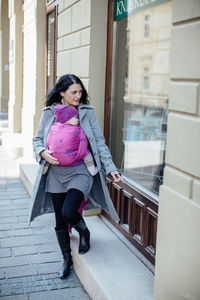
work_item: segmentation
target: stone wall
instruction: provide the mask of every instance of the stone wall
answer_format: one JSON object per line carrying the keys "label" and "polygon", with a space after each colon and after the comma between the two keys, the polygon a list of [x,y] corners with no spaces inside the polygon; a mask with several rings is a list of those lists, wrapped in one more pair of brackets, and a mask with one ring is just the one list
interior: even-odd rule
{"label": "stone wall", "polygon": [[58,5],[58,26],[57,55],[57,78],[67,73],[73,73],[81,78],[89,94],[91,100],[91,104],[95,105],[95,109],[100,122],[103,128],[104,112],[105,77],[106,59],[106,48],[107,26],[107,0],[79,0],[81,1],[71,0],[66,1],[59,0]]}
{"label": "stone wall", "polygon": [[26,0],[24,3],[24,28],[23,71],[23,99],[22,122],[22,134],[25,142],[24,147],[24,156],[28,157],[32,155],[32,138],[36,132],[44,103],[45,95],[45,53],[46,31],[46,11],[45,0]]}
{"label": "stone wall", "polygon": [[10,80],[9,89],[9,110],[8,108],[9,116],[9,128],[12,133],[17,133],[21,132],[21,120],[22,98],[22,30],[21,26],[22,10],[22,0],[17,1],[11,0],[9,2],[10,33],[9,62],[10,75],[9,82]]}
{"label": "stone wall", "polygon": [[190,1],[184,0],[173,0],[173,21],[172,38],[171,61],[171,70],[170,74],[171,78],[169,104],[170,111],[168,121],[167,147],[166,158],[166,165],[164,176],[164,184],[160,190],[160,196],[157,243],[155,287],[155,295],[157,300],[161,300],[176,299],[176,300],[187,299],[197,300],[200,299],[200,289],[199,285],[200,269],[199,251],[200,245],[199,235],[200,221],[200,122],[200,23],[200,0],[194,0]]}
{"label": "stone wall", "polygon": [[5,1],[0,1],[0,16],[1,14],[0,23],[0,112],[8,112],[9,87],[9,28],[8,7],[8,0],[3,0]]}

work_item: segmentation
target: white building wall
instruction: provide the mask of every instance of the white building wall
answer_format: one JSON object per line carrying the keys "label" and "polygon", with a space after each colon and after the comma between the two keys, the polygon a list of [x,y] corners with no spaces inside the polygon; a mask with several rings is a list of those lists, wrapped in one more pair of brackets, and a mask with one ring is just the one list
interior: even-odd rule
{"label": "white building wall", "polygon": [[5,1],[0,1],[0,17],[1,15],[0,22],[0,111],[3,112],[7,112],[8,110],[9,87],[9,28],[8,7],[8,0],[3,0]]}
{"label": "white building wall", "polygon": [[12,133],[19,133],[21,130],[21,118],[22,96],[22,45],[21,20],[22,4],[22,0],[17,1],[9,0],[9,7],[10,29],[10,36],[9,59],[10,79],[9,90],[9,105],[8,109],[9,117],[9,127]]}
{"label": "white building wall", "polygon": [[46,11],[45,0],[26,0],[24,3],[24,45],[23,54],[24,58],[23,69],[23,99],[22,122],[22,132],[24,143],[24,149],[23,153],[24,157],[31,157],[33,152],[32,149],[32,137],[34,136],[44,104],[45,92],[45,49],[46,27]]}
{"label": "white building wall", "polygon": [[58,3],[58,26],[57,55],[57,78],[68,73],[72,73],[80,77],[88,92],[91,100],[91,104],[95,105],[95,109],[100,122],[103,128],[104,110],[105,76],[106,60],[106,49],[107,27],[107,0],[97,1],[99,0],[88,0],[72,1],[60,0]]}

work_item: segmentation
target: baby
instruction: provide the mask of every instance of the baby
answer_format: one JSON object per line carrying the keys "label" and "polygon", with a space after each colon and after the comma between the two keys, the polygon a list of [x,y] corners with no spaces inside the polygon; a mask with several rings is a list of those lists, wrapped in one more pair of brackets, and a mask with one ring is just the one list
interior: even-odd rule
{"label": "baby", "polygon": [[52,151],[52,155],[58,159],[60,165],[71,166],[80,164],[81,160],[83,160],[89,172],[92,176],[97,175],[98,171],[97,167],[95,166],[92,154],[88,151],[88,143],[87,138],[84,132],[79,124],[78,113],[74,107],[60,104],[56,105],[54,110],[55,118],[57,122],[52,124],[50,131],[47,138],[47,148]]}

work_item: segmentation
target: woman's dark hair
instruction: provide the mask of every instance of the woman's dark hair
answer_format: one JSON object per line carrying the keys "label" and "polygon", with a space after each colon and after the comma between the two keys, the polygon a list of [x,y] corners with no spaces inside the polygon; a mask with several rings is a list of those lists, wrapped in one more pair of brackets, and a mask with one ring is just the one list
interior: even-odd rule
{"label": "woman's dark hair", "polygon": [[75,84],[80,84],[82,88],[82,96],[79,103],[82,104],[89,104],[89,98],[86,90],[82,82],[76,75],[72,74],[67,74],[60,77],[60,78],[53,89],[50,92],[47,96],[46,103],[45,101],[46,106],[50,106],[54,103],[61,103],[62,97],[60,94],[60,92],[64,92],[68,89],[70,85]]}

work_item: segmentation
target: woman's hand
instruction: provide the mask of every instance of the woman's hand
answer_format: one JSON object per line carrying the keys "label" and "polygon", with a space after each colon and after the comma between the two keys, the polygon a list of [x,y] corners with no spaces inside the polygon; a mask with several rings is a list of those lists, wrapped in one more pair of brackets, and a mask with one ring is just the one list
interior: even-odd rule
{"label": "woman's hand", "polygon": [[118,171],[114,171],[110,172],[110,173],[112,177],[114,182],[120,182],[120,181],[124,183],[124,181],[122,177]]}
{"label": "woman's hand", "polygon": [[51,155],[52,151],[48,150],[43,150],[40,154],[43,159],[44,159],[49,163],[55,165],[59,165],[59,161]]}

